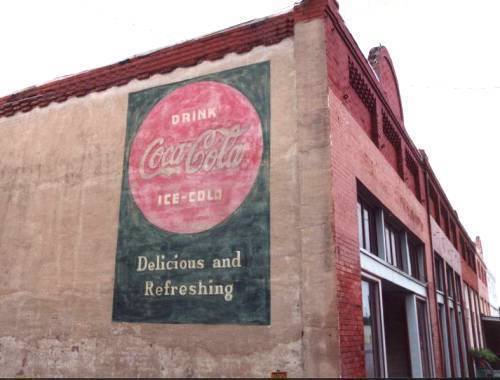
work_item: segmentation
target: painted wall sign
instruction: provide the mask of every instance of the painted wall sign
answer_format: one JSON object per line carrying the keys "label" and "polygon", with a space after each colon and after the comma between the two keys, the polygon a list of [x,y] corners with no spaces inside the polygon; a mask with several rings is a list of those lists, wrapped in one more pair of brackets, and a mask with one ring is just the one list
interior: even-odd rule
{"label": "painted wall sign", "polygon": [[134,322],[270,324],[269,253],[269,64],[265,62],[130,94],[129,102],[116,263],[113,320]]}

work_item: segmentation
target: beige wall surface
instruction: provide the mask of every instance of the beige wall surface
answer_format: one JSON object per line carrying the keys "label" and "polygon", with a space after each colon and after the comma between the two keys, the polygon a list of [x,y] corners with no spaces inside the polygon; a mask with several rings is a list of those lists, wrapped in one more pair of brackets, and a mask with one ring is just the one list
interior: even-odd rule
{"label": "beige wall surface", "polygon": [[[311,84],[325,79],[325,70],[317,70],[318,75],[308,75],[308,70],[324,65],[323,24],[320,20],[296,26],[296,37],[270,47],[259,47],[243,55],[230,54],[218,61],[208,62],[111,89],[0,120],[0,351],[0,376],[181,376],[267,376],[276,369],[287,371],[289,376],[337,376],[334,282],[329,225],[328,181],[329,168],[320,165],[327,151],[314,142],[317,128],[327,128],[327,123],[314,123],[315,118],[326,106],[326,87],[316,86],[316,93],[325,95],[315,100],[308,95]],[[271,61],[271,326],[145,324],[112,322],[111,318],[120,195],[128,93],[267,60]],[[308,102],[306,107],[297,106],[301,99]]]}

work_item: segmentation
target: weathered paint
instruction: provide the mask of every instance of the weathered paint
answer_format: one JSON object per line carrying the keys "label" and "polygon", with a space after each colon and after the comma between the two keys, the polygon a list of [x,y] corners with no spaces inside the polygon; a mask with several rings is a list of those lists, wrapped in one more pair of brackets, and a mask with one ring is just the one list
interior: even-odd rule
{"label": "weathered paint", "polygon": [[[293,377],[338,376],[338,344],[335,290],[335,260],[332,250],[329,219],[329,160],[325,89],[324,25],[322,19],[298,24],[294,39],[287,39],[275,45],[258,47],[244,54],[230,54],[221,59],[210,61],[118,87],[0,119],[0,220],[0,372],[3,376],[196,377],[265,377],[278,369]],[[270,63],[270,159],[269,163],[270,213],[270,325],[232,325],[133,323],[112,321],[113,290],[129,94],[159,86],[169,85],[266,61]]]}

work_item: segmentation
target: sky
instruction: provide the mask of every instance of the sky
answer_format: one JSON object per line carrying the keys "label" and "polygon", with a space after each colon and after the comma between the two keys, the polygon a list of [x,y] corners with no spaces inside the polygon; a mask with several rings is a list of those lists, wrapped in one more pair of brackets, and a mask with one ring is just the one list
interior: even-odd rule
{"label": "sky", "polygon": [[[497,289],[500,298],[500,240],[498,236],[500,205],[498,198],[500,183],[498,165],[500,109],[500,50],[496,39],[500,34],[500,25],[497,21],[500,10],[500,0],[339,0],[341,15],[366,57],[371,47],[382,44],[389,49],[398,78],[403,105],[405,126],[416,145],[426,151],[443,188],[472,239],[481,235],[486,260],[490,269],[497,277]],[[164,0],[129,1],[125,0],[17,0],[0,2],[0,97],[5,95],[64,76],[95,68],[213,32],[236,24],[282,12],[293,6],[294,0],[186,0],[182,1]]]}

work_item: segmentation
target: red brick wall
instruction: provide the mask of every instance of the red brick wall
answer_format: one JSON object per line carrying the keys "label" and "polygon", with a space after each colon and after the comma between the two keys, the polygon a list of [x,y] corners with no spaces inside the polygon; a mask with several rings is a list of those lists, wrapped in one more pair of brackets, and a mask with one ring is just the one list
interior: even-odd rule
{"label": "red brick wall", "polygon": [[[337,267],[340,348],[343,376],[364,376],[363,329],[361,318],[360,268],[355,209],[356,205],[356,180],[360,181],[398,218],[423,241],[426,247],[426,264],[428,283],[428,301],[430,306],[436,375],[443,376],[433,270],[433,245],[430,240],[436,229],[432,232],[426,209],[426,202],[431,201],[430,209],[441,228],[437,228],[451,250],[458,247],[458,235],[467,248],[459,247],[464,252],[473,251],[473,244],[457,217],[424,154],[418,152],[404,129],[396,78],[388,52],[383,48],[379,49],[378,56],[373,56],[375,69],[381,81],[377,80],[336,10],[332,8],[328,11],[325,25],[327,65],[330,94],[331,121],[333,222],[332,231],[336,247]],[[484,292],[486,287],[478,283],[478,275],[471,267],[476,255],[472,254],[467,261],[454,254],[454,268],[472,288]],[[424,173],[432,190],[432,201],[427,197]]]}
{"label": "red brick wall", "polygon": [[417,189],[418,185],[417,180],[414,174],[409,170],[408,171],[407,180],[406,182],[414,194],[417,195]]}
{"label": "red brick wall", "polygon": [[462,279],[473,289],[477,291],[479,290],[478,283],[478,279],[477,275],[463,258],[461,260]]}
{"label": "red brick wall", "polygon": [[[326,23],[326,48],[330,94],[329,95],[331,134],[333,221],[332,230],[337,258],[337,276],[341,372],[343,377],[360,377],[365,376],[363,342],[363,332],[361,290],[360,283],[361,273],[356,211],[357,197],[357,179],[374,195],[425,244],[427,275],[429,282],[429,292],[428,299],[431,312],[432,331],[438,332],[436,313],[435,291],[432,272],[432,254],[430,247],[426,207],[419,201],[410,187],[416,186],[404,182],[397,170],[399,166],[389,164],[388,159],[395,164],[398,152],[394,149],[386,148],[386,154],[377,147],[369,133],[366,132],[367,116],[367,107],[353,90],[349,82],[349,59],[353,54],[340,34],[335,22],[328,19]],[[436,369],[438,377],[442,374],[439,347],[439,334],[433,333]],[[378,116],[375,128],[382,133],[382,118]],[[381,115],[382,103],[376,96],[377,115]],[[369,81],[365,78],[366,83],[371,91],[375,92]]]}
{"label": "red brick wall", "polygon": [[381,150],[383,154],[391,166],[397,171],[398,169],[399,154],[396,147],[387,139],[385,135],[384,134],[381,140],[382,141],[381,146]]}

